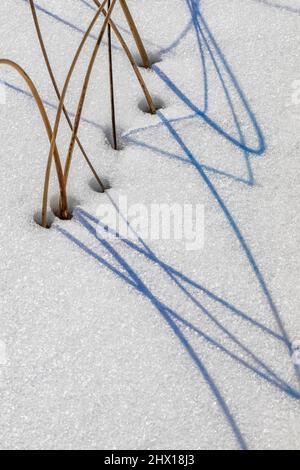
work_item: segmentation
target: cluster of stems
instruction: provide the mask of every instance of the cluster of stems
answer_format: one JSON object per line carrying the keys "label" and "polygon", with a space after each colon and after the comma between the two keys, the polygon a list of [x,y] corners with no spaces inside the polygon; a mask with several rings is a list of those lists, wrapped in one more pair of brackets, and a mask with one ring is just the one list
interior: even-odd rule
{"label": "cluster of stems", "polygon": [[[78,134],[84,105],[92,73],[104,36],[107,31],[108,39],[108,46],[110,89],[112,124],[113,148],[118,149],[114,87],[112,44],[112,32],[123,49],[132,67],[133,72],[137,79],[145,96],[151,115],[156,113],[154,102],[131,52],[119,29],[111,17],[117,3],[121,6],[145,68],[150,68],[148,56],[131,13],[125,0],[92,0],[96,7],[95,13],[88,27],[85,32],[73,58],[61,91],[60,91],[50,62],[37,15],[34,0],[29,0],[29,2],[38,40],[51,81],[58,100],[58,106],[53,128],[52,127],[43,102],[34,83],[24,70],[16,63],[7,59],[0,59],[0,64],[10,66],[23,78],[30,90],[38,108],[46,130],[50,145],[45,174],[42,207],[42,216],[41,225],[46,228],[50,177],[53,161],[54,162],[59,188],[59,206],[57,214],[60,218],[66,220],[71,217],[68,205],[67,188],[74,151],[76,144],[99,185],[100,192],[105,190],[104,186],[89,158],[79,138]],[[74,70],[89,36],[95,27],[101,16],[103,21],[85,74],[73,123],[65,107],[65,101]],[[63,114],[70,129],[71,136],[64,164],[62,162],[57,146],[57,139]]]}

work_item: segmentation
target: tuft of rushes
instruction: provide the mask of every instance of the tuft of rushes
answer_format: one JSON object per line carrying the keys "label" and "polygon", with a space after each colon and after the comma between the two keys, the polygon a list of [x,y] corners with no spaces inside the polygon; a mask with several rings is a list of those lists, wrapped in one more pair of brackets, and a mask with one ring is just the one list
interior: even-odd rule
{"label": "tuft of rushes", "polygon": [[[51,126],[50,121],[42,100],[34,83],[24,69],[16,63],[8,59],[0,59],[0,65],[5,65],[14,69],[24,79],[32,94],[39,111],[47,133],[50,144],[45,173],[42,202],[41,226],[48,229],[47,216],[51,170],[54,163],[59,189],[59,205],[56,215],[63,220],[69,220],[72,216],[69,210],[67,188],[75,145],[77,144],[83,157],[97,182],[100,192],[104,192],[105,188],[78,136],[83,108],[95,62],[106,30],[108,31],[109,77],[111,109],[111,120],[114,150],[118,150],[115,104],[113,67],[112,44],[112,31],[125,52],[143,92],[151,114],[156,114],[156,107],[139,69],[127,44],[111,17],[117,3],[121,6],[140,54],[144,67],[149,68],[150,64],[148,56],[131,13],[125,0],[104,0],[100,2],[96,0],[91,0],[98,7],[76,51],[66,77],[62,90],[60,92],[49,58],[37,14],[34,0],[29,0],[30,7],[37,36],[37,41],[40,47],[49,76],[58,100],[58,108],[53,129]],[[81,90],[75,118],[73,124],[65,106],[65,102],[71,79],[86,42],[101,15],[104,19],[98,38],[90,59]],[[62,161],[57,146],[57,140],[62,116],[63,114],[71,132],[71,136],[64,165]]]}

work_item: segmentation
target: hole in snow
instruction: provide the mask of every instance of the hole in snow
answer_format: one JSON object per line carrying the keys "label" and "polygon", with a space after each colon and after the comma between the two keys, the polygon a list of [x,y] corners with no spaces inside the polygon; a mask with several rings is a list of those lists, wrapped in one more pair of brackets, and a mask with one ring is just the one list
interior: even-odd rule
{"label": "hole in snow", "polygon": [[[93,177],[89,182],[89,186],[91,190],[97,193],[103,193],[102,189],[99,184],[97,180]],[[110,183],[109,182],[107,178],[103,177],[101,177],[101,181],[104,187],[105,191],[111,189]]]}
{"label": "hole in snow", "polygon": [[[75,208],[79,205],[80,205],[80,201],[79,201],[75,198],[69,195],[68,200],[68,207],[69,215],[67,220],[71,220],[73,216],[73,212]],[[50,205],[52,212],[54,216],[61,219],[59,211],[59,197],[57,196],[53,196],[50,201]],[[67,219],[63,219],[61,220],[65,220]]]}
{"label": "hole in snow", "polygon": [[42,211],[37,211],[34,215],[34,221],[35,223],[43,228],[50,229],[55,219],[55,217],[53,213],[49,211],[48,213],[47,211],[46,220],[47,226],[45,227],[42,226]]}
{"label": "hole in snow", "polygon": [[114,151],[120,151],[124,149],[124,144],[122,140],[122,135],[123,131],[122,130],[118,128],[116,134],[117,144],[117,148],[115,149],[113,133],[112,128],[112,126],[107,126],[104,128],[104,132],[107,143],[111,146]]}
{"label": "hole in snow", "polygon": [[[148,103],[145,97],[139,102],[138,106],[141,111],[145,113],[151,114]],[[166,106],[163,100],[159,98],[155,97],[154,96],[153,100],[156,111],[160,110],[166,107]]]}
{"label": "hole in snow", "polygon": [[[152,52],[148,52],[148,56],[149,60],[150,68],[158,63],[162,62],[162,60],[161,56],[159,52],[156,53]],[[141,57],[140,54],[136,53],[134,56],[135,61],[139,68],[145,68]]]}

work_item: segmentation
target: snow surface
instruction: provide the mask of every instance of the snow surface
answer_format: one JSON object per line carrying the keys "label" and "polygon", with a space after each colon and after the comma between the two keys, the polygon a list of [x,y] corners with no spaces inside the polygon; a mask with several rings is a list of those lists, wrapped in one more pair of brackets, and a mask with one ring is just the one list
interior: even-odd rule
{"label": "snow surface", "polygon": [[[26,86],[14,72],[2,66],[0,78],[6,85],[0,101],[1,161],[0,273],[1,277],[0,322],[0,449],[163,449],[300,449],[300,373],[294,357],[300,340],[299,257],[300,137],[300,100],[295,99],[299,68],[300,1],[292,0],[202,0],[198,17],[196,0],[128,0],[151,56],[159,60],[151,71],[141,70],[152,93],[165,104],[161,114],[153,117],[138,109],[143,96],[124,53],[115,48],[117,122],[124,149],[115,153],[106,141],[110,121],[106,50],[102,50],[96,65],[79,134],[99,173],[107,178],[112,189],[103,195],[94,191],[89,171],[76,149],[70,191],[77,207],[73,221],[57,221],[48,232],[34,223],[34,215],[40,208],[43,175],[49,146],[33,100],[23,92]],[[198,252],[188,251],[178,242],[138,241],[134,248],[117,239],[102,243],[92,234],[96,226],[86,213],[95,217],[100,206],[120,194],[126,195],[131,203],[199,203],[205,206],[205,248]],[[1,26],[0,57],[15,60],[30,74],[42,95],[53,121],[57,102],[36,39],[28,3],[24,0],[2,0],[0,7]],[[92,15],[91,0],[37,0],[41,25],[58,82],[62,86],[71,58]],[[74,112],[82,77],[95,41],[92,37],[76,70],[66,107]],[[60,148],[68,144],[69,132],[64,122],[59,137]],[[119,7],[115,14],[117,24],[127,28]],[[119,275],[103,264],[104,259],[120,271]],[[51,194],[56,196],[56,184],[53,178]]]}

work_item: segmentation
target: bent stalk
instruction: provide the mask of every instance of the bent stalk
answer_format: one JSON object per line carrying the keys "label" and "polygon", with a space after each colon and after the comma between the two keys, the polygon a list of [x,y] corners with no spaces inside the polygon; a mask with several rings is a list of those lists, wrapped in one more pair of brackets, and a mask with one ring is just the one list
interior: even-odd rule
{"label": "bent stalk", "polygon": [[150,68],[150,61],[142,40],[137,28],[134,20],[126,2],[126,0],[120,0],[120,3],[129,26],[135,41],[142,60],[143,64],[145,68]]}
{"label": "bent stalk", "polygon": [[[13,68],[24,79],[28,86],[38,107],[41,116],[50,142],[52,141],[53,134],[49,119],[42,101],[38,92],[33,82],[24,70],[16,63],[7,59],[0,59],[0,65],[6,65]],[[63,218],[68,218],[68,205],[64,177],[60,158],[56,144],[54,146],[54,158],[60,190],[61,208]],[[52,160],[53,159],[48,157],[43,194],[42,215],[42,226],[46,228],[47,226],[47,210],[48,204],[49,184]]]}
{"label": "bent stalk", "polygon": [[[109,23],[114,33],[123,49],[127,56],[132,66],[134,72],[141,87],[146,100],[148,104],[149,110],[152,115],[156,114],[156,108],[154,104],[153,100],[144,80],[140,71],[130,50],[127,44],[115,23],[110,19]],[[100,4],[98,0],[92,0],[98,7]],[[108,15],[104,8],[102,12],[104,16]]]}
{"label": "bent stalk", "polygon": [[82,112],[91,75],[95,62],[96,58],[104,36],[110,18],[114,8],[117,0],[113,0],[111,5],[109,9],[102,27],[97,41],[93,51],[91,59],[89,63],[85,78],[80,97],[73,128],[73,132],[71,138],[64,171],[65,177],[65,182],[67,186],[67,184],[71,163],[75,145],[76,138],[80,122]]}
{"label": "bent stalk", "polygon": [[[49,157],[50,161],[52,160],[56,143],[58,132],[63,110],[64,103],[68,89],[70,81],[72,77],[74,70],[79,58],[83,48],[92,30],[108,0],[104,0],[104,2],[100,5],[98,10],[94,16],[82,39],[80,44],[76,52],[68,72],[63,88],[56,116],[50,147],[49,153]],[[64,176],[64,182],[65,180],[65,174]]]}
{"label": "bent stalk", "polygon": [[[29,0],[33,19],[36,31],[41,49],[48,72],[56,94],[60,102],[61,96],[55,77],[54,73],[51,66],[44,41],[35,7],[34,0]],[[76,141],[81,152],[88,165],[100,187],[102,192],[104,192],[104,186],[99,177],[85,151],[78,137],[77,137]],[[63,107],[63,112],[71,131],[73,130],[72,122],[64,105]]]}

